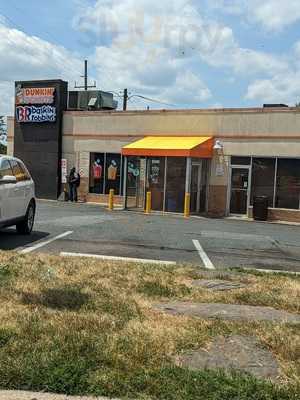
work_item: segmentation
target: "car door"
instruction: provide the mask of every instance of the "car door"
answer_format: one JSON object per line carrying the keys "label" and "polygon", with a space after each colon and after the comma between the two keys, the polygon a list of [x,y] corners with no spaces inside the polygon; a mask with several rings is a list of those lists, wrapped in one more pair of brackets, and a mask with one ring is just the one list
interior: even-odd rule
{"label": "car door", "polygon": [[[14,205],[15,192],[16,184],[12,183],[8,183],[2,184],[0,182],[0,223],[14,218],[14,211],[15,203]],[[6,176],[13,176],[13,172],[10,164],[8,159],[2,158],[0,161],[0,179]]]}
{"label": "car door", "polygon": [[23,211],[23,215],[25,215],[27,211],[27,209],[31,199],[34,197],[34,184],[29,172],[25,166],[22,162],[18,160],[17,162],[19,166],[19,167],[22,171],[23,176],[24,194]]}
{"label": "car door", "polygon": [[14,218],[17,218],[22,217],[26,214],[25,195],[26,180],[25,179],[24,173],[17,160],[13,159],[10,162],[12,169],[13,173],[17,180],[17,183],[15,184],[14,191],[13,205],[14,211]]}

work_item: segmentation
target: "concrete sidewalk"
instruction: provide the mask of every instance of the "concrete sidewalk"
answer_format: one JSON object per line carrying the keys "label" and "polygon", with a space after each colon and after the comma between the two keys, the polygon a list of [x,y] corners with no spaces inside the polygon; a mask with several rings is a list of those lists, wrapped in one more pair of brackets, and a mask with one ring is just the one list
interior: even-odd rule
{"label": "concrete sidewalk", "polygon": [[[0,400],[108,400],[108,398],[104,397],[90,397],[70,396],[53,394],[45,393],[40,393],[21,391],[0,391]],[[112,400],[119,400],[117,399],[109,399]]]}

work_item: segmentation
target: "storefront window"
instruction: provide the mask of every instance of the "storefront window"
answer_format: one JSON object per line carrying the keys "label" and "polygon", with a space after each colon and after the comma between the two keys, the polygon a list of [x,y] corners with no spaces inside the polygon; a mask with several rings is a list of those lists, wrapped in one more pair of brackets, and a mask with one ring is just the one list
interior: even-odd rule
{"label": "storefront window", "polygon": [[[269,201],[269,207],[273,207],[275,203],[275,208],[294,209],[300,209],[300,159],[274,158],[254,158],[253,156],[252,161],[251,203],[252,204],[255,196],[267,196]],[[241,164],[243,157],[231,157],[231,164],[238,162]],[[237,168],[233,166],[232,169]]]}
{"label": "storefront window", "polygon": [[274,189],[275,175],[276,159],[266,158],[253,158],[252,171],[252,181],[251,200],[251,204],[253,204],[253,200],[255,196],[268,196],[268,201],[269,207],[273,207]]}
{"label": "storefront window", "polygon": [[120,154],[102,153],[91,153],[90,162],[90,193],[103,194],[109,194],[110,189],[114,189],[116,196],[120,194],[121,183],[122,177],[122,159]]}
{"label": "storefront window", "polygon": [[236,156],[232,156],[231,159],[231,165],[250,165],[251,163],[251,157],[244,157]]}
{"label": "storefront window", "polygon": [[276,207],[279,208],[295,209],[299,209],[300,193],[300,159],[278,159],[277,177],[276,200]]}
{"label": "storefront window", "polygon": [[180,157],[167,157],[167,170],[166,193],[166,211],[171,212],[183,212],[184,210],[185,185],[186,181],[186,158]]}
{"label": "storefront window", "polygon": [[105,189],[105,194],[109,194],[110,189],[114,189],[115,193],[115,195],[119,195],[120,194],[121,172],[121,155],[119,154],[109,154],[109,152],[106,156],[106,165],[105,172],[106,170]]}
{"label": "storefront window", "polygon": [[164,193],[164,187],[165,165],[165,157],[156,157],[154,158],[148,158],[148,189],[152,194],[152,209],[158,211],[163,211]]}
{"label": "storefront window", "polygon": [[104,181],[105,173],[104,175],[105,167],[105,155],[102,153],[91,153],[90,166],[90,193],[103,194],[104,185]]}

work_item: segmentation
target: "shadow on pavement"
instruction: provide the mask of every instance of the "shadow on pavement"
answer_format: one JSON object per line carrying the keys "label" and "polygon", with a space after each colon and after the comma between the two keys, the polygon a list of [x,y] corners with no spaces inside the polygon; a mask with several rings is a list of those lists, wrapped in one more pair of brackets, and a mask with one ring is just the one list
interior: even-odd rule
{"label": "shadow on pavement", "polygon": [[21,235],[16,232],[16,230],[12,229],[2,229],[4,230],[0,230],[0,250],[16,250],[17,248],[32,244],[33,244],[38,241],[49,236],[49,233],[45,232],[35,231],[33,231],[31,235]]}

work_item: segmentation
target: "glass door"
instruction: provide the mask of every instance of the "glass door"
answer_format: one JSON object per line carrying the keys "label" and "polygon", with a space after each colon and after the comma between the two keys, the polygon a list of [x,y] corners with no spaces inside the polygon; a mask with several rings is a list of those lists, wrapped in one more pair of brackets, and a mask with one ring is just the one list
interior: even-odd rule
{"label": "glass door", "polygon": [[128,157],[127,176],[127,195],[126,206],[129,208],[135,208],[142,209],[144,208],[145,200],[146,173],[146,159],[135,157]]}
{"label": "glass door", "polygon": [[231,174],[231,189],[230,212],[232,214],[236,214],[243,215],[247,214],[249,194],[249,168],[236,167],[232,167]]}
{"label": "glass door", "polygon": [[152,157],[147,159],[147,177],[146,190],[151,192],[151,202],[152,210],[157,211],[163,211],[164,209],[165,182],[166,162],[166,157]]}
{"label": "glass door", "polygon": [[199,213],[200,211],[201,188],[201,175],[202,165],[200,164],[194,164],[196,165],[192,165],[191,184],[191,212],[194,213]]}
{"label": "glass door", "polygon": [[166,183],[165,207],[165,211],[170,212],[183,213],[184,211],[185,190],[186,180],[186,157],[168,157],[167,160]]}

